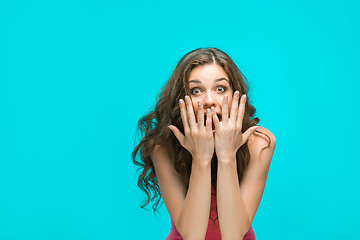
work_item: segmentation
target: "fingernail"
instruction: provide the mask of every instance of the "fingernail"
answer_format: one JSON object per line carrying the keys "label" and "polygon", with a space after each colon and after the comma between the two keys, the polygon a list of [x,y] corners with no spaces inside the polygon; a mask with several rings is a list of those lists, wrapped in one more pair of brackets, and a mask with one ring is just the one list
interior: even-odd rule
{"label": "fingernail", "polygon": [[211,110],[214,111],[216,109],[213,107],[211,107]]}
{"label": "fingernail", "polygon": [[170,126],[167,127],[172,131],[172,128],[171,130]]}
{"label": "fingernail", "polygon": [[225,101],[229,100],[228,99],[228,96],[225,96]]}
{"label": "fingernail", "polygon": [[179,99],[179,102],[180,104],[184,102],[183,101],[182,99]]}
{"label": "fingernail", "polygon": [[258,131],[262,128],[259,127],[254,130]]}
{"label": "fingernail", "polygon": [[245,94],[241,97],[244,99],[246,99],[246,95]]}
{"label": "fingernail", "polygon": [[198,101],[198,107],[200,107],[200,101]]}

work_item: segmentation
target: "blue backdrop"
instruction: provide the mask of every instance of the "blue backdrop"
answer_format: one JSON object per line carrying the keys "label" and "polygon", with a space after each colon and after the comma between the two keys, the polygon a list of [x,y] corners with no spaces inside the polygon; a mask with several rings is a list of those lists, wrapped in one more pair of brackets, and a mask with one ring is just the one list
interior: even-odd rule
{"label": "blue backdrop", "polygon": [[216,47],[228,53],[249,80],[251,101],[257,109],[256,116],[261,119],[259,124],[274,133],[277,143],[263,197],[253,223],[253,228],[257,239],[360,239],[359,220],[359,140],[359,79],[357,71],[359,67],[360,18],[358,1],[204,1],[80,1],[0,1],[0,240],[87,239],[165,239],[170,229],[170,220],[164,204],[156,215],[139,207],[145,196],[137,186],[137,173],[130,156],[135,144],[135,129],[137,120],[151,108],[160,89],[167,81],[176,64],[184,54],[198,47]]}

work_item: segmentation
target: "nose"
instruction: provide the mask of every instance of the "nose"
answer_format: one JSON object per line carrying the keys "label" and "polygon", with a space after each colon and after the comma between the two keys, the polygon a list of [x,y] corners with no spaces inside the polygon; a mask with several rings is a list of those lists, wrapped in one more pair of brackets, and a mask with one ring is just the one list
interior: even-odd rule
{"label": "nose", "polygon": [[214,96],[213,97],[211,92],[207,92],[205,96],[205,99],[203,100],[204,102],[204,109],[211,108],[212,106],[216,107],[216,104]]}

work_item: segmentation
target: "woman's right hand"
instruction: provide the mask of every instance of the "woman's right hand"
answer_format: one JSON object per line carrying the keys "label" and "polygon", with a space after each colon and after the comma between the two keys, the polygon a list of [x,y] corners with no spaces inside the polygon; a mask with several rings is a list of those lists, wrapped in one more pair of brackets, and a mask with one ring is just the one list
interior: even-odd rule
{"label": "woman's right hand", "polygon": [[199,161],[196,163],[203,164],[210,164],[214,151],[214,137],[212,131],[212,114],[209,108],[206,112],[207,119],[206,120],[206,127],[204,124],[204,111],[202,103],[198,101],[198,112],[197,121],[195,121],[195,116],[191,101],[189,96],[185,96],[185,103],[181,98],[179,101],[182,120],[184,127],[185,137],[175,125],[169,125],[169,127],[173,132],[176,137],[182,146],[190,152],[193,158],[193,161]]}

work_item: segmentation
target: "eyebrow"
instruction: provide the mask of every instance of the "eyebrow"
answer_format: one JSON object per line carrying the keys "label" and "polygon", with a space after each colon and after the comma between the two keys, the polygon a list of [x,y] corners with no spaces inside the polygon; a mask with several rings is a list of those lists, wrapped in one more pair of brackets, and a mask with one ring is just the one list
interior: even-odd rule
{"label": "eyebrow", "polygon": [[[228,82],[230,82],[225,78],[224,77],[216,79],[213,81],[218,82],[224,80]],[[190,80],[189,83],[193,82],[194,83],[201,83],[201,81],[199,80]]]}

